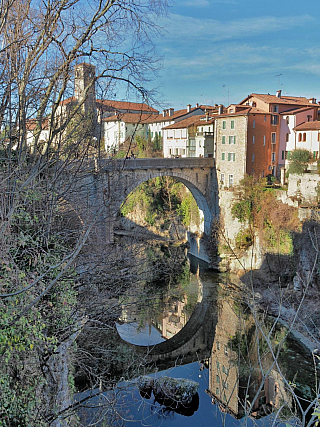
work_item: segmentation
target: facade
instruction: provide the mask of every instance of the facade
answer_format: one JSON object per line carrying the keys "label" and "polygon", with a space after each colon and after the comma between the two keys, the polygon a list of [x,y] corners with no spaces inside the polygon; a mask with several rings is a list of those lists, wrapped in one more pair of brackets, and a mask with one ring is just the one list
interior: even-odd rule
{"label": "facade", "polygon": [[[311,159],[315,162],[319,159],[320,143],[320,121],[308,121],[310,122],[305,122],[293,128],[293,141],[292,149],[305,149],[309,151]],[[287,169],[290,159],[290,151],[287,151],[286,162],[286,167]],[[290,150],[291,146],[288,147]],[[314,166],[316,167],[316,163]]]}
{"label": "facade", "polygon": [[[306,136],[305,132],[297,136],[295,129],[301,125],[306,126],[305,130],[309,132],[313,127],[317,128],[318,127],[317,114],[314,108],[303,107],[299,109],[287,112],[280,113],[280,136],[279,157],[278,161],[279,167],[284,167],[287,169],[291,151],[295,150],[297,148],[305,148],[312,152],[315,151],[318,153],[318,148],[310,140],[314,140],[314,136],[308,136],[308,144],[306,144]],[[316,158],[319,156],[316,153]]]}
{"label": "facade", "polygon": [[102,133],[104,140],[105,150],[108,154],[112,154],[114,151],[119,149],[120,144],[133,140],[134,137],[139,136],[147,139],[149,135],[149,130],[148,125],[150,118],[150,114],[117,113],[102,120]]}
{"label": "facade", "polygon": [[165,127],[162,129],[163,137],[163,151],[164,157],[209,157],[213,157],[213,119],[209,121],[208,116],[203,115],[201,116],[195,115]]}
{"label": "facade", "polygon": [[[284,159],[286,150],[286,139],[290,133],[287,123],[283,121],[283,117],[289,116],[293,114],[295,118],[292,122],[299,121],[295,125],[302,122],[303,120],[308,121],[316,120],[318,116],[318,110],[319,106],[314,98],[309,99],[302,97],[282,96],[280,89],[275,95],[265,94],[257,94],[253,93],[243,100],[239,105],[244,106],[249,106],[260,110],[268,114],[269,128],[269,136],[271,139],[271,158],[265,159],[269,162],[270,172],[273,176],[280,177],[280,170],[284,165]],[[296,110],[296,116],[294,113]],[[290,120],[288,119],[289,125]]]}
{"label": "facade", "polygon": [[217,116],[215,119],[214,140],[217,175],[220,189],[221,188],[237,186],[246,174],[247,135],[248,123],[248,114],[239,112],[239,114],[228,114]]}

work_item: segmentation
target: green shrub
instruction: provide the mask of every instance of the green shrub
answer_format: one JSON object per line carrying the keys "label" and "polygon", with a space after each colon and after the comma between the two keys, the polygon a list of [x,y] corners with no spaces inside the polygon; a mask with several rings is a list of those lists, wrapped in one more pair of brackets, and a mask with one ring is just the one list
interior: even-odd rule
{"label": "green shrub", "polygon": [[302,174],[307,170],[308,164],[311,158],[311,154],[308,150],[304,149],[296,149],[291,152],[291,156],[290,163],[288,170],[288,174]]}

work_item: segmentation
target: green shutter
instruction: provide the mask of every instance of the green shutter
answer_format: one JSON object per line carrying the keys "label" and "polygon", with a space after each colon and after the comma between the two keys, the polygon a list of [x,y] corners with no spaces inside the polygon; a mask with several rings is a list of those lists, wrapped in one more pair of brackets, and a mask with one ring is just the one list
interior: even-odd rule
{"label": "green shutter", "polygon": [[225,153],[222,153],[222,160],[225,160]]}
{"label": "green shutter", "polygon": [[225,136],[222,136],[222,144],[225,144]]}

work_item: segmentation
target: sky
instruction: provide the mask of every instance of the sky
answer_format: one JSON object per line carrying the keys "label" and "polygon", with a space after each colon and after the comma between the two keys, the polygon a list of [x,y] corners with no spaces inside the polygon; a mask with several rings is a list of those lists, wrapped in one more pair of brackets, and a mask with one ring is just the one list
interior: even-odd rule
{"label": "sky", "polygon": [[275,94],[278,89],[282,90],[282,94],[297,96],[314,97],[320,102],[320,28],[319,24],[320,12],[320,0],[175,0],[171,5],[168,16],[159,23],[165,27],[163,36],[155,41],[157,50],[163,59],[159,77],[153,83],[161,93],[159,99],[167,107],[172,106],[176,109],[185,108],[189,103],[193,106],[197,103],[210,105],[238,103],[251,93],[266,93]]}

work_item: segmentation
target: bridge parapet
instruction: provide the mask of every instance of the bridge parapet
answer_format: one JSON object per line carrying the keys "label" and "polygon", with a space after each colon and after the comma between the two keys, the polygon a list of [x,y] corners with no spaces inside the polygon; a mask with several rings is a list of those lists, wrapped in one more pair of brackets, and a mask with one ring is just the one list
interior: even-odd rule
{"label": "bridge parapet", "polygon": [[200,168],[209,168],[211,169],[215,167],[215,160],[212,158],[158,158],[133,159],[131,158],[129,159],[104,160],[100,162],[101,168],[106,171],[117,170],[137,170],[156,169],[160,168],[165,170],[170,169],[189,168],[187,169]]}

